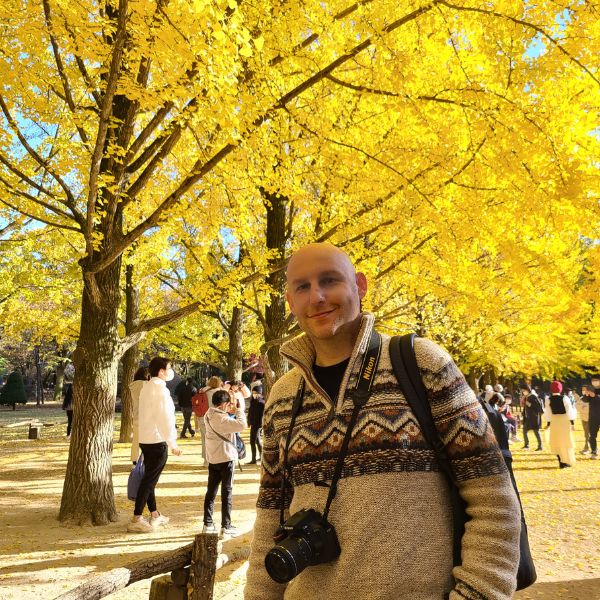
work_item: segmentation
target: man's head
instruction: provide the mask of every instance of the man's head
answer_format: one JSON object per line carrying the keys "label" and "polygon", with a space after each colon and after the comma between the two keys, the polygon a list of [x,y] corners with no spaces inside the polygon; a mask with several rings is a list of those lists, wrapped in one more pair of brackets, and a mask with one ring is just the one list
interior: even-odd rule
{"label": "man's head", "polygon": [[593,375],[591,378],[591,383],[593,387],[597,389],[600,388],[600,375]]}
{"label": "man's head", "polygon": [[231,400],[229,392],[222,390],[217,390],[212,396],[212,402],[213,406],[218,407],[224,408],[223,405],[230,402]]}
{"label": "man's head", "polygon": [[346,326],[351,326],[357,324],[361,310],[361,301],[367,290],[367,282],[364,274],[356,272],[350,259],[346,253],[330,244],[322,243],[306,245],[294,253],[289,261],[287,271],[287,286],[286,297],[291,311],[296,318],[301,329],[313,340],[324,340],[334,338],[338,332]]}
{"label": "man's head", "polygon": [[171,380],[173,378],[172,375],[171,362],[168,358],[162,357],[154,357],[150,362],[148,368],[151,376],[160,378],[167,381]]}

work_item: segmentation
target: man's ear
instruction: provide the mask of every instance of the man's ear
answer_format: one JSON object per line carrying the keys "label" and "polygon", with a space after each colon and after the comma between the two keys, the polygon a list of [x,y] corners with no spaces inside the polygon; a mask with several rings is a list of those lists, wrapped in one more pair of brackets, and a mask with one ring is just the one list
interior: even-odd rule
{"label": "man's ear", "polygon": [[294,305],[292,298],[288,291],[286,291],[285,296],[291,313],[295,316]]}
{"label": "man's ear", "polygon": [[356,282],[358,290],[359,297],[362,301],[367,292],[368,286],[366,277],[364,273],[358,272],[356,275]]}

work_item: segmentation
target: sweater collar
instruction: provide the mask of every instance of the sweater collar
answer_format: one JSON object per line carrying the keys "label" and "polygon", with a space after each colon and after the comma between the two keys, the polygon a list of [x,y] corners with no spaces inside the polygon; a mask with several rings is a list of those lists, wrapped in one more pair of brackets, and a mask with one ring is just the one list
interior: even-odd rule
{"label": "sweater collar", "polygon": [[166,382],[162,379],[158,377],[152,377],[149,381],[157,385],[161,385],[166,387]]}
{"label": "sweater collar", "polygon": [[[312,373],[312,367],[315,361],[316,351],[312,342],[306,334],[301,335],[283,344],[280,351],[281,355],[298,367],[306,374]],[[367,347],[374,324],[375,316],[371,313],[363,312],[361,316],[361,322],[359,330],[350,359],[351,365],[356,357],[364,353]]]}

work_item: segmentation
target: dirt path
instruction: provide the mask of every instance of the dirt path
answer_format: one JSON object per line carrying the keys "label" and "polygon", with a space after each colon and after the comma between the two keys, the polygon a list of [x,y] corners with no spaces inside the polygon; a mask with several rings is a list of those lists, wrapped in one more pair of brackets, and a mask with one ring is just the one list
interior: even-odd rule
{"label": "dirt path", "polygon": [[[203,466],[197,439],[182,440],[184,456],[170,458],[157,490],[159,508],[173,520],[168,528],[151,534],[138,535],[126,533],[126,524],[132,512],[132,504],[127,500],[125,486],[130,467],[128,445],[116,443],[114,453],[114,484],[120,521],[103,527],[86,528],[61,526],[56,519],[66,465],[68,442],[63,436],[63,418],[59,426],[44,428],[42,440],[26,440],[26,431],[0,429],[0,529],[3,533],[0,543],[0,578],[1,600],[50,600],[93,574],[126,564],[156,552],[177,548],[190,542],[202,525],[201,518],[207,471]],[[516,471],[530,528],[530,537],[540,580],[535,586],[516,595],[517,600],[600,600],[600,462],[583,457],[575,468],[558,471],[554,457],[546,453],[530,453],[516,450],[515,456]],[[223,553],[241,553],[249,543],[258,483],[258,469],[248,464],[242,473],[236,472],[233,521],[247,535],[223,543]],[[228,600],[241,599],[247,564],[239,560],[217,571],[215,598]],[[111,596],[112,600],[147,600],[150,582],[145,580]]]}

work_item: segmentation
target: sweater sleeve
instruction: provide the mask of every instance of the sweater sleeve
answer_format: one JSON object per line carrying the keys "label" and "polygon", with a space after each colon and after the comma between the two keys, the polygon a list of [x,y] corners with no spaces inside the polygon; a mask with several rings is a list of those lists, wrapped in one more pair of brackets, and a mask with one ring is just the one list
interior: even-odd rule
{"label": "sweater sleeve", "polygon": [[175,426],[175,411],[173,402],[167,389],[165,388],[163,396],[160,401],[159,414],[157,417],[157,428],[161,436],[164,438],[170,449],[177,447],[177,434]]}
{"label": "sweater sleeve", "polygon": [[[280,456],[279,443],[273,427],[274,403],[272,399],[277,395],[277,383],[273,389],[270,397],[265,406],[263,422],[263,444],[261,477],[251,549],[244,596],[244,600],[282,600],[287,585],[277,583],[270,578],[265,569],[264,560],[267,553],[274,545],[273,535],[279,524],[279,515],[281,503],[281,478],[283,457]],[[285,505],[288,509],[291,499],[291,492],[285,498]]]}
{"label": "sweater sleeve", "polygon": [[516,574],[519,558],[520,506],[503,457],[486,414],[460,371],[446,352],[429,340],[419,339],[414,343],[417,360],[425,386],[428,392],[435,424],[446,447],[459,492],[466,503],[466,511],[469,517],[462,540],[462,564],[453,569],[455,585],[449,596],[450,600],[471,599],[510,600],[516,588]]}

